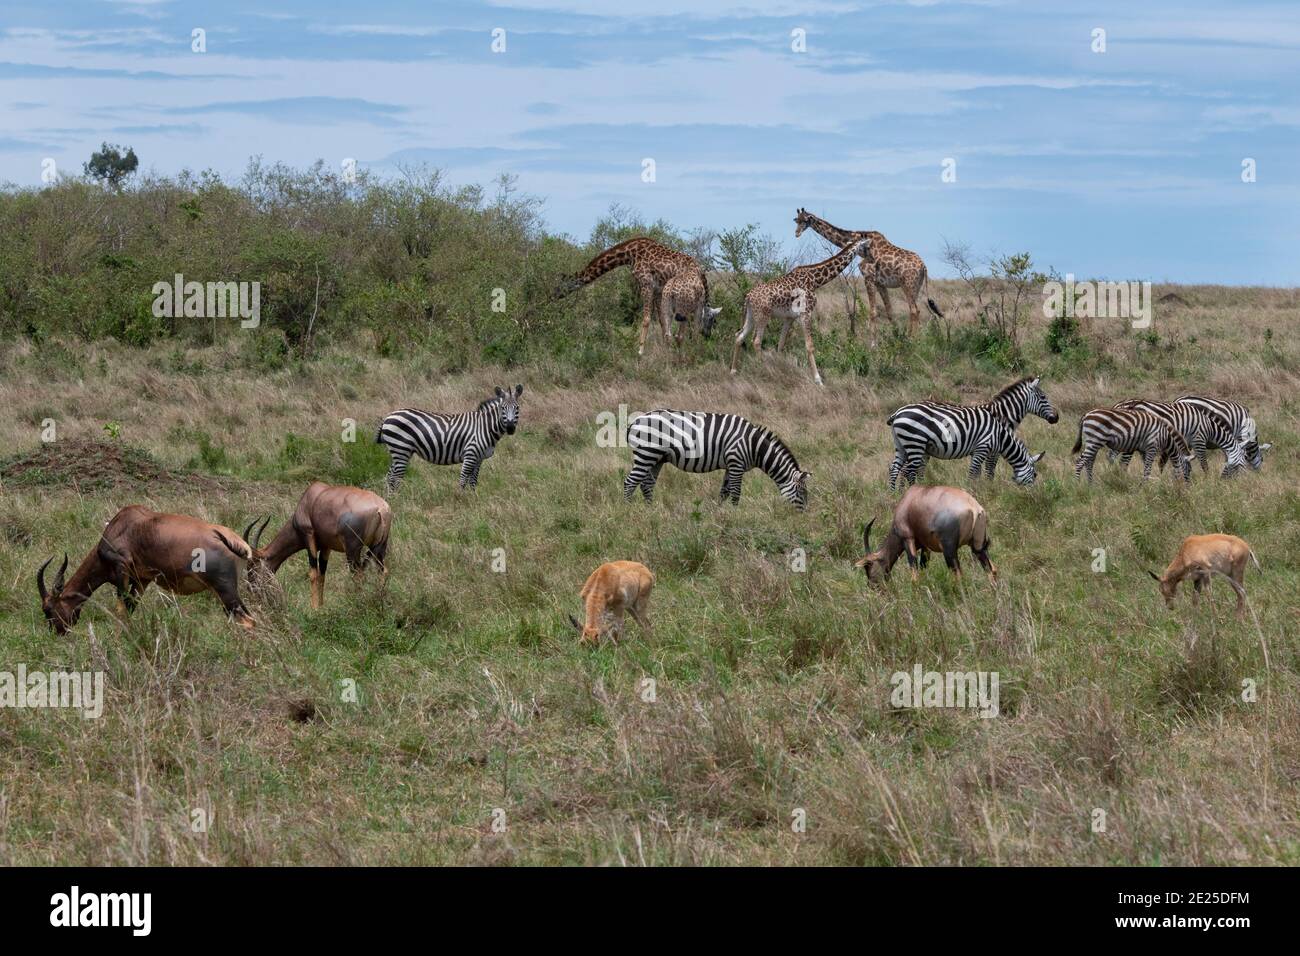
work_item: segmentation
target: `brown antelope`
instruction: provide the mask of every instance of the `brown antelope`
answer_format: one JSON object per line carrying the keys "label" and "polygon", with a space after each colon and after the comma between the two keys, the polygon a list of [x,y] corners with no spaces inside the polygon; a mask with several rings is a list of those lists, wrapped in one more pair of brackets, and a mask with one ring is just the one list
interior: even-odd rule
{"label": "brown antelope", "polygon": [[651,629],[647,614],[648,601],[655,582],[654,574],[643,564],[630,561],[614,561],[602,565],[589,576],[580,593],[585,605],[586,622],[584,626],[570,613],[570,622],[581,634],[580,641],[598,644],[602,635],[608,632],[615,643],[622,637],[625,611],[631,614],[641,628],[648,633]]}
{"label": "brown antelope", "polygon": [[929,552],[942,553],[948,567],[960,578],[961,572],[957,551],[964,545],[968,546],[995,583],[998,572],[988,556],[989,541],[986,512],[975,498],[963,490],[951,487],[914,485],[909,488],[895,509],[891,528],[881,548],[873,552],[870,547],[869,536],[874,519],[863,528],[863,544],[866,555],[854,564],[864,569],[871,584],[882,584],[901,555],[905,554],[914,580],[918,577],[918,568],[926,565]]}
{"label": "brown antelope", "polygon": [[64,634],[76,624],[83,605],[99,587],[111,583],[116,589],[124,611],[132,612],[140,595],[152,582],[173,593],[186,595],[208,590],[215,592],[231,617],[241,626],[252,630],[255,622],[239,597],[238,583],[241,570],[252,555],[250,546],[233,530],[186,515],[155,512],[138,504],[122,508],[108,523],[98,543],[66,582],[67,553],[48,591],[43,574],[54,558],[47,559],[36,575],[44,616],[56,633]]}
{"label": "brown antelope", "polygon": [[255,533],[256,518],[245,531],[246,538],[252,532],[252,558],[248,565],[249,583],[261,588],[289,557],[303,550],[308,552],[312,608],[319,608],[323,605],[324,584],[329,552],[344,552],[350,569],[355,573],[374,561],[386,578],[385,560],[391,525],[391,514],[389,504],[377,494],[352,486],[334,486],[318,481],[311,484],[302,495],[291,518],[265,547],[260,546],[261,535],[270,521],[269,515]]}
{"label": "brown antelope", "polygon": [[1158,583],[1167,607],[1172,608],[1178,585],[1183,578],[1191,577],[1194,590],[1193,603],[1199,604],[1202,588],[1208,587],[1215,572],[1225,576],[1237,595],[1236,613],[1239,618],[1244,614],[1245,604],[1244,574],[1248,557],[1259,568],[1259,563],[1248,543],[1238,537],[1225,534],[1192,535],[1185,539],[1163,576],[1147,571]]}

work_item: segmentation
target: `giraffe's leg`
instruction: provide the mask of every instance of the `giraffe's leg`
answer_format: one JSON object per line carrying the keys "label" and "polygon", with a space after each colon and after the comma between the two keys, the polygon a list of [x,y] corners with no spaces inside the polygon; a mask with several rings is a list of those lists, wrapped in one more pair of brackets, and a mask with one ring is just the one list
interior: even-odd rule
{"label": "giraffe's leg", "polygon": [[812,318],[810,309],[804,311],[800,318],[804,333],[806,351],[810,367],[813,373],[815,383],[819,385],[825,385],[816,364],[811,328]]}
{"label": "giraffe's leg", "polygon": [[778,353],[782,352],[785,343],[789,332],[793,323],[793,318],[786,318],[783,323],[782,330],[778,342],[777,349]]}
{"label": "giraffe's leg", "polygon": [[894,323],[894,318],[892,314],[892,308],[887,287],[882,282],[876,281],[875,286],[880,298],[885,316],[892,327]]}
{"label": "giraffe's leg", "polygon": [[645,276],[638,280],[639,289],[642,300],[643,312],[641,329],[639,339],[638,356],[643,354],[650,325],[657,299],[655,282],[652,276]]}
{"label": "giraffe's leg", "polygon": [[920,314],[916,299],[916,291],[909,283],[904,282],[901,287],[907,303],[909,316],[908,329],[909,336],[914,335],[919,325]]}
{"label": "giraffe's leg", "polygon": [[744,312],[744,318],[741,330],[737,334],[734,344],[730,370],[733,375],[737,372],[737,366],[740,350],[746,338],[750,333],[754,326],[753,308],[750,304],[746,304]]}

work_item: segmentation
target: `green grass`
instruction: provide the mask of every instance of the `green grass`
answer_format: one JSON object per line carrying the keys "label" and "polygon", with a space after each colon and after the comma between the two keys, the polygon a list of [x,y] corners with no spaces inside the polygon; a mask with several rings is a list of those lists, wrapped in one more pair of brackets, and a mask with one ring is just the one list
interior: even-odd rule
{"label": "green grass", "polygon": [[[1300,319],[1292,292],[1198,288],[1182,292],[1201,306],[1162,323],[1156,347],[1111,327],[1085,328],[1087,360],[1048,353],[1042,322],[1024,331],[1024,357],[1063,412],[1056,428],[1032,418],[1021,430],[1032,450],[1049,450],[1038,486],[1015,488],[1003,462],[996,480],[971,489],[986,507],[1001,586],[991,587],[969,554],[960,583],[936,559],[916,584],[900,564],[887,588],[875,592],[852,567],[868,517],[885,526],[894,500],[884,481],[892,451],[884,419],[900,402],[930,396],[980,400],[1017,375],[934,334],[872,354],[831,317],[819,339],[829,387],[817,390],[793,356],[746,357],[739,377],[726,377],[727,333],[674,362],[661,346],[589,370],[559,363],[431,376],[413,361],[331,349],[309,364],[252,370],[237,358],[247,346],[77,346],[75,364],[22,341],[0,346],[1,441],[9,452],[0,475],[0,663],[106,671],[107,708],[98,722],[68,712],[0,710],[0,863],[377,863],[1108,864],[1300,863],[1297,617],[1300,556],[1296,343],[1261,335]],[[280,570],[280,590],[253,600],[259,628],[249,635],[228,624],[210,596],[173,599],[152,589],[127,625],[101,591],[71,634],[54,637],[42,623],[32,574],[51,553],[83,557],[117,508],[136,501],[241,528],[258,513],[284,520],[311,478],[379,487],[387,460],[372,442],[375,423],[391,407],[468,408],[498,384],[525,382],[522,428],[484,464],[477,494],[458,492],[455,470],[416,462],[397,496],[388,587],[332,562],[323,610],[310,611],[304,555]],[[1274,451],[1260,474],[1146,482],[1101,464],[1091,487],[1072,479],[1068,453],[1081,412],[1134,395],[1164,396],[1195,388],[1248,403]],[[716,503],[721,478],[664,470],[653,505],[621,499],[628,450],[596,447],[596,414],[625,404],[737,411],[780,432],[813,476],[809,511],[796,513],[759,472],[747,476],[739,508]],[[1163,568],[1185,534],[1240,533],[1264,565],[1246,574],[1252,612],[1239,623],[1222,585],[1197,612],[1185,593],[1168,612],[1145,570]],[[567,621],[585,577],[603,560],[642,560],[657,573],[649,636],[630,622],[622,645],[582,649]],[[1002,715],[989,721],[955,710],[892,711],[889,675],[919,663],[927,670],[998,671]],[[50,466],[9,478],[4,467],[37,451],[43,418],[59,423]],[[928,481],[966,486],[964,463],[931,462]],[[192,810],[216,813],[208,833],[191,832]],[[1107,549],[1107,571],[1093,573],[1093,548]],[[339,441],[346,418],[356,420],[356,444]],[[807,572],[791,571],[792,549],[805,549]],[[1095,808],[1107,811],[1106,833],[1089,829]],[[1257,703],[1240,699],[1245,679],[1258,684]],[[794,810],[806,811],[806,833],[791,832]],[[506,573],[491,571],[495,548],[505,549]],[[122,423],[114,443],[101,430],[108,420]]]}

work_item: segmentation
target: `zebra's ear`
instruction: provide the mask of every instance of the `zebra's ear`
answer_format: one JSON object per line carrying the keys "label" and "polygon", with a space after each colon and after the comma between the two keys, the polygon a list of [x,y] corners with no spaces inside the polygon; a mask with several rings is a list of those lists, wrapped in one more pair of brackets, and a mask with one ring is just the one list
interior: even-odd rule
{"label": "zebra's ear", "polygon": [[1030,462],[1033,464],[1035,464],[1041,460],[1047,452],[1043,451],[1031,457]]}
{"label": "zebra's ear", "polygon": [[524,390],[524,386],[521,384],[517,384],[515,388],[515,396],[517,397],[521,396]]}
{"label": "zebra's ear", "polygon": [[496,386],[494,390],[495,395],[499,398],[504,397],[505,394],[503,390],[500,386]]}
{"label": "zebra's ear", "polygon": [[1262,443],[1258,446],[1261,452],[1268,451],[1273,447],[1272,443]]}
{"label": "zebra's ear", "polygon": [[1040,384],[1042,378],[1036,376],[1031,379],[1029,383],[1031,387],[1037,388]]}

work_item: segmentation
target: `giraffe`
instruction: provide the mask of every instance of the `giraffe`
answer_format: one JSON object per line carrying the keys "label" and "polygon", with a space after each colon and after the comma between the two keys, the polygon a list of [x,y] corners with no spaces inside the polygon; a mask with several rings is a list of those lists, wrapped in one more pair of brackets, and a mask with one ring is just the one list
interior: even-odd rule
{"label": "giraffe", "polygon": [[[892,325],[893,319],[888,292],[888,288],[900,288],[908,304],[909,316],[909,335],[914,333],[919,322],[919,309],[917,302],[923,288],[928,287],[928,274],[923,260],[914,252],[895,246],[877,231],[854,231],[842,229],[800,208],[795,218],[797,239],[805,229],[810,228],[840,248],[858,239],[868,239],[868,247],[861,257],[860,268],[868,298],[870,338],[873,348],[876,343],[875,295],[879,295],[886,317]],[[932,298],[926,297],[926,303],[935,316],[944,317]]]}
{"label": "giraffe", "polygon": [[[672,341],[671,323],[661,310],[660,301],[665,285],[676,276],[685,273],[695,276],[703,291],[700,302],[706,310],[707,280],[699,263],[690,256],[672,249],[647,236],[639,236],[617,244],[597,255],[577,274],[568,278],[559,291],[560,298],[590,283],[614,269],[630,264],[642,301],[642,321],[637,355],[643,354],[652,316],[659,312],[666,341]],[[688,281],[674,286],[674,296],[689,298],[694,282]],[[685,314],[673,308],[684,320]],[[697,313],[702,323],[703,313]]]}
{"label": "giraffe", "polygon": [[688,323],[692,318],[705,338],[710,338],[716,317],[723,309],[708,306],[708,285],[705,273],[686,270],[675,275],[664,284],[660,294],[660,319],[666,336],[669,335],[669,327],[675,324],[674,342],[679,347]]}
{"label": "giraffe", "polygon": [[863,254],[868,240],[859,238],[831,257],[818,263],[797,267],[781,278],[754,286],[744,297],[744,323],[735,340],[730,371],[736,375],[739,353],[746,337],[753,330],[752,347],[760,354],[767,324],[774,315],[785,321],[781,338],[782,345],[792,320],[798,317],[803,327],[806,351],[815,382],[824,385],[816,364],[811,329],[812,314],[816,304],[816,290],[838,276],[855,256]]}

